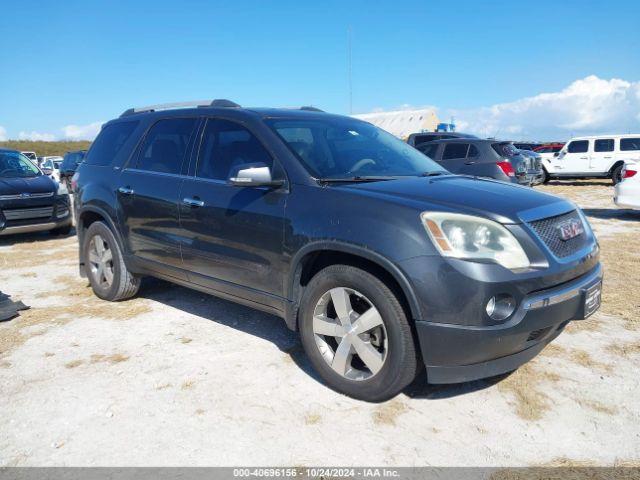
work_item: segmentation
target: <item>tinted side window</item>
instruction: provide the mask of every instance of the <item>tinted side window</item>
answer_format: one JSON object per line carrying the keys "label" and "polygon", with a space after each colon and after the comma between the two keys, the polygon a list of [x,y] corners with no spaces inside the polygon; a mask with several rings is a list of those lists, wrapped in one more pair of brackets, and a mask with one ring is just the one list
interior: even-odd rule
{"label": "tinted side window", "polygon": [[578,141],[575,141],[571,142],[568,146],[568,152],[571,153],[584,153],[588,151],[588,141],[586,140],[582,140]]}
{"label": "tinted side window", "polygon": [[86,163],[91,165],[106,166],[111,164],[114,158],[132,134],[138,123],[137,121],[131,121],[127,122],[119,122],[108,125],[103,128],[93,143],[86,157]]}
{"label": "tinted side window", "polygon": [[479,156],[479,151],[475,145],[471,144],[470,145],[469,150],[467,156],[468,158],[475,157]]}
{"label": "tinted side window", "polygon": [[197,123],[197,118],[172,118],[158,121],[151,128],[147,134],[139,152],[136,168],[149,171],[173,174],[179,174],[190,140]]}
{"label": "tinted side window", "polygon": [[433,144],[427,143],[429,144],[424,144],[420,146],[419,150],[423,153],[429,157],[433,159],[436,159],[439,146],[439,144]]}
{"label": "tinted side window", "polygon": [[204,130],[201,144],[196,175],[203,178],[225,181],[236,174],[241,167],[245,167],[261,163],[273,168],[273,160],[271,156],[258,139],[248,130],[240,124],[225,120],[209,119]]}
{"label": "tinted side window", "polygon": [[463,143],[449,143],[445,145],[444,151],[442,156],[442,160],[455,159],[464,158],[466,157],[469,144]]}
{"label": "tinted side window", "polygon": [[620,140],[620,150],[623,151],[631,151],[640,150],[640,138],[624,138]]}
{"label": "tinted side window", "polygon": [[595,139],[594,151],[597,152],[610,152],[614,150],[614,140],[612,139],[597,139],[596,141]]}

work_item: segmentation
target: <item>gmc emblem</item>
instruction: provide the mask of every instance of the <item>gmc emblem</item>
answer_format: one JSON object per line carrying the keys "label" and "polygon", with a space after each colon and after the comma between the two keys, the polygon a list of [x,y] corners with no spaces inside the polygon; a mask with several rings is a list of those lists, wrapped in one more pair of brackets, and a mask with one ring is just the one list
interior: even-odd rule
{"label": "gmc emblem", "polygon": [[581,221],[574,219],[572,219],[557,226],[558,231],[561,241],[567,241],[578,236],[584,232],[584,229]]}

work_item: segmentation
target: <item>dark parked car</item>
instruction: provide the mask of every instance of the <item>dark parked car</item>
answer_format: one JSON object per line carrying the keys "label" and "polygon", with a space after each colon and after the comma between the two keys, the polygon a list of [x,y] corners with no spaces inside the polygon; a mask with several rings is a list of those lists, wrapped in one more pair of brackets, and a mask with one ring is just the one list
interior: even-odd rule
{"label": "dark parked car", "polygon": [[48,230],[56,234],[68,234],[71,228],[71,218],[69,206],[69,196],[66,190],[48,176],[43,174],[35,164],[18,151],[0,149],[0,236],[18,233],[22,233]]}
{"label": "dark parked car", "polygon": [[543,170],[540,162],[516,149],[510,142],[504,142],[486,139],[446,139],[432,142],[415,147],[426,155],[439,163],[451,173],[489,178],[503,181],[528,185],[541,183],[543,179]]}
{"label": "dark parked car", "polygon": [[60,182],[64,184],[70,189],[71,179],[77,169],[77,167],[82,161],[86,153],[86,150],[76,151],[68,152],[64,155],[63,160],[60,166]]}
{"label": "dark parked car", "polygon": [[473,135],[457,132],[423,132],[417,133],[410,134],[406,141],[409,145],[416,146],[434,141],[443,139],[460,138],[479,138]]}
{"label": "dark parked car", "polygon": [[599,307],[602,272],[596,240],[583,212],[562,198],[503,182],[453,175],[412,147],[367,122],[308,109],[244,109],[229,101],[218,100],[192,108],[163,109],[159,106],[127,110],[122,116],[105,124],[76,173],[80,267],[98,297],[115,302],[136,295],[142,276],[155,276],[283,317],[290,329],[300,331],[302,344],[314,368],[332,388],[358,398],[377,402],[394,396],[412,381],[423,363],[430,383],[460,382],[509,372],[535,356],[573,320],[586,318]]}

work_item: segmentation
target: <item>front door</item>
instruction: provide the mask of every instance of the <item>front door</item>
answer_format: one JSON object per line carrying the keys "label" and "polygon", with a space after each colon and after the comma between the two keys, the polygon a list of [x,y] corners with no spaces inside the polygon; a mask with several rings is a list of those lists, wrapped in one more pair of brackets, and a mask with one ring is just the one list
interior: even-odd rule
{"label": "front door", "polygon": [[183,261],[191,282],[276,307],[283,293],[284,263],[283,259],[284,217],[287,194],[286,186],[276,189],[264,187],[239,187],[230,185],[227,180],[236,174],[240,167],[260,163],[270,165],[275,178],[284,176],[273,158],[256,136],[241,124],[232,121],[209,118],[203,130],[194,176],[183,182],[180,193],[180,224],[183,232],[182,247]]}
{"label": "front door", "polygon": [[554,157],[553,166],[554,172],[559,175],[583,175],[588,174],[590,170],[589,165],[590,165],[589,140],[575,140],[570,142],[567,146],[563,148],[557,157]]}
{"label": "front door", "polygon": [[178,271],[182,266],[179,244],[179,223],[178,198],[181,184],[184,177],[182,173],[199,118],[169,118],[160,120],[151,127],[131,164],[122,171],[117,193],[119,204],[119,220],[129,252],[142,260],[147,268],[179,277],[186,277]]}

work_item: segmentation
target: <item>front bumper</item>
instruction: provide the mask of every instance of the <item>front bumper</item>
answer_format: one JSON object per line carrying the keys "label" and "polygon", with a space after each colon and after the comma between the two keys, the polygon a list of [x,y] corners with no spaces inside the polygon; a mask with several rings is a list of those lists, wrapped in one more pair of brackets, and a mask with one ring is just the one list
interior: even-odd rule
{"label": "front bumper", "polygon": [[[17,205],[11,205],[8,209],[6,205],[0,205],[0,236],[47,231],[67,226],[72,224],[72,219],[69,200],[68,196],[55,198],[54,204],[42,205],[23,202],[23,204]],[[29,218],[28,210],[38,210],[49,209],[48,216],[36,215],[35,218]],[[7,218],[6,211],[21,212],[25,212],[24,218],[16,217],[11,217]]]}
{"label": "front bumper", "polygon": [[427,375],[429,383],[456,383],[489,377],[511,371],[533,358],[550,342],[559,335],[569,321],[585,318],[584,304],[587,291],[602,281],[603,271],[598,263],[590,272],[574,280],[556,287],[536,292],[527,296],[520,302],[517,310],[507,322],[499,325],[481,326],[436,323],[427,321],[416,321],[416,327],[423,358],[427,371]]}

